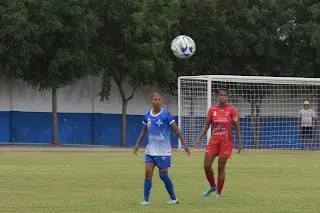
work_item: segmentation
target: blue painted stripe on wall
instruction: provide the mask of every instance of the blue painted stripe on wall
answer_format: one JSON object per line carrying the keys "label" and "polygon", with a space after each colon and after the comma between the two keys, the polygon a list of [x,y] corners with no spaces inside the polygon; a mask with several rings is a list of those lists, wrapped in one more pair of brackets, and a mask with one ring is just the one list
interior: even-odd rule
{"label": "blue painted stripe on wall", "polygon": [[[58,113],[59,143],[64,144],[99,145],[120,146],[121,128],[121,114],[79,113]],[[15,111],[11,112],[0,112],[0,121],[1,127],[0,142],[19,143],[51,143],[52,134],[51,132],[52,124],[51,113],[45,112],[22,112]],[[133,146],[140,134],[142,126],[142,115],[127,115],[127,133],[126,142],[127,146]],[[178,141],[176,135],[171,131],[171,139],[173,146],[177,146]],[[146,137],[141,144],[145,146],[147,142]],[[12,128],[10,132],[10,124],[10,120]]]}
{"label": "blue painted stripe on wall", "polygon": [[0,111],[0,141],[3,142],[8,142],[10,139],[10,133],[9,135],[10,129],[10,117],[11,113],[10,112],[6,112]]}
{"label": "blue painted stripe on wall", "polygon": [[[121,126],[121,114],[79,113],[58,113],[59,140],[59,144],[99,145],[120,146]],[[20,112],[14,111],[12,112],[0,112],[0,142],[19,143],[51,143],[52,136],[51,131],[52,126],[51,113],[45,112]],[[296,118],[261,118],[260,123],[260,142],[261,148],[297,148],[301,147],[301,142],[299,134],[296,127]],[[127,115],[127,139],[126,137],[127,146],[133,146],[139,136],[142,126],[142,115]],[[246,118],[240,119],[241,125],[243,144],[247,146],[254,144],[250,133],[250,121]],[[194,136],[193,140],[188,143],[192,143],[200,133],[202,125],[199,121],[193,131]],[[176,148],[178,141],[177,136],[171,131],[171,138],[172,143]],[[189,131],[188,122],[185,122],[184,131]],[[147,137],[142,141],[142,146],[145,146],[147,142]],[[314,131],[314,144],[316,141],[316,131]],[[199,117],[198,120],[203,120],[204,118]]]}

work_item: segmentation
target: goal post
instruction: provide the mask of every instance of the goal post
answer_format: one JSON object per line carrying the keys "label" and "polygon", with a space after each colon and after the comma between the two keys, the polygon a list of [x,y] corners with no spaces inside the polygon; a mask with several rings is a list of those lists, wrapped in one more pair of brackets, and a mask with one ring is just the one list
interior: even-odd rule
{"label": "goal post", "polygon": [[[320,119],[316,120],[320,114],[320,78],[273,77],[253,76],[215,75],[203,75],[201,76],[180,76],[178,79],[178,124],[190,148],[192,148],[195,141],[205,124],[207,112],[211,105],[217,102],[217,91],[222,87],[228,88],[229,92],[229,103],[235,106],[238,112],[239,116],[243,147],[244,150],[272,150],[319,149],[320,145]],[[298,127],[299,116],[306,112],[314,112],[311,125],[307,118]],[[206,135],[201,141],[198,149],[203,150],[206,146],[211,134],[211,129],[209,129]],[[237,144],[237,137],[233,134],[235,148]],[[179,139],[178,145],[179,149],[183,148]],[[309,105],[303,105],[306,100]],[[307,116],[311,113],[303,115]]]}

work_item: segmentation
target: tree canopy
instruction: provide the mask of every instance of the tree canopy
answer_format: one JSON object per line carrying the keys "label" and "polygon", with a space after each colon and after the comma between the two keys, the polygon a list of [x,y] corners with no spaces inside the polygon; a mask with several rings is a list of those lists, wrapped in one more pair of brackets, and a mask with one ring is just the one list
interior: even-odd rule
{"label": "tree canopy", "polygon": [[0,37],[2,46],[1,57],[1,64],[10,75],[16,76],[27,81],[32,85],[42,89],[50,88],[54,86],[58,87],[70,84],[75,80],[85,77],[94,63],[88,48],[91,41],[97,34],[96,30],[100,22],[94,11],[90,8],[85,0],[65,1],[48,0],[44,1],[35,0],[31,1],[12,1],[5,9],[1,21],[1,33]]}
{"label": "tree canopy", "polygon": [[[0,56],[2,73],[8,76],[16,75],[44,89],[58,80],[60,85],[69,84],[74,79],[81,79],[92,66],[98,67],[117,81],[127,79],[134,88],[154,81],[163,85],[180,75],[189,74],[232,74],[286,76],[317,76],[319,67],[320,19],[319,1],[315,0],[294,1],[282,0],[269,1],[265,0],[259,2],[246,0],[235,1],[229,0],[162,0],[158,1],[150,0],[89,1],[79,0],[61,2],[54,0],[38,1],[40,0],[24,1],[13,0],[0,3],[1,14],[0,19],[1,28],[0,41],[1,49]],[[170,44],[173,38],[180,34],[190,35],[196,42],[197,52],[193,57],[187,60],[176,59],[171,53]],[[92,52],[99,59],[95,62]]]}

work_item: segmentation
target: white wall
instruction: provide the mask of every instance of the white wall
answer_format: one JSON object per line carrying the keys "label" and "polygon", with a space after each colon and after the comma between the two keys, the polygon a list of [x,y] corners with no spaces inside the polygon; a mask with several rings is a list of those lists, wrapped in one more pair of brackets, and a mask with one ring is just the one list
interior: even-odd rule
{"label": "white wall", "polygon": [[[121,114],[122,100],[117,87],[113,82],[110,101],[100,102],[100,97],[96,95],[100,92],[101,84],[101,80],[96,77],[90,77],[71,86],[60,88],[58,92],[58,112],[89,112],[115,114]],[[10,111],[51,112],[51,91],[39,91],[20,81],[15,81],[11,84],[1,80],[0,85],[0,111]],[[266,116],[285,116],[296,117],[302,106],[304,100],[311,102],[313,109],[317,112],[317,99],[311,95],[311,92],[299,91],[300,95],[296,95],[292,98],[289,93],[284,90],[277,90],[263,100],[261,111],[261,115]],[[173,115],[178,115],[177,97],[166,93],[161,93],[161,91],[154,87],[145,87],[136,91],[133,99],[128,102],[127,114],[143,115],[151,106],[148,99],[153,92],[160,92],[163,97],[163,107],[171,111]],[[193,111],[195,116],[206,116],[206,104],[207,98],[204,91],[200,91],[192,90],[193,102]],[[237,108],[241,118],[250,115],[250,104],[241,98],[236,98],[231,96],[230,99]],[[190,115],[191,109],[191,103],[184,97],[181,98],[182,112],[185,115]],[[124,86],[129,97],[131,91],[130,87]],[[212,102],[216,102],[214,95]]]}
{"label": "white wall", "polygon": [[[117,87],[113,82],[111,94],[108,101],[101,102],[98,94],[101,88],[101,80],[96,77],[90,77],[75,84],[71,86],[60,88],[58,91],[58,112],[93,112],[98,113],[121,114],[122,100]],[[39,91],[32,88],[22,81],[15,81],[11,84],[1,80],[0,85],[0,111],[18,111],[41,112],[51,112],[51,91]],[[138,90],[136,92],[133,99],[129,101],[127,111],[128,114],[132,114],[143,115],[151,106],[149,100],[150,95],[154,92],[160,92],[163,97],[163,108],[167,109],[173,113],[173,115],[177,115],[177,97],[162,92],[156,88],[152,87],[146,87]],[[125,89],[129,97],[131,91],[130,87],[125,84]]]}

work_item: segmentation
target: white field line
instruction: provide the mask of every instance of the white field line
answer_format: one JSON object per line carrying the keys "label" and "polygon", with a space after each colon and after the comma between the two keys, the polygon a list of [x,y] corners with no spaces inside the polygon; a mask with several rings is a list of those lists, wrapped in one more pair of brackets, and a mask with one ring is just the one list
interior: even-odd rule
{"label": "white field line", "polygon": [[[252,168],[259,167],[263,168],[282,167],[302,167],[306,168],[313,167],[320,167],[320,164],[262,164],[253,164],[239,165],[235,166],[231,164],[226,166],[228,167],[245,168],[251,167]],[[27,168],[25,167],[34,168],[76,168],[79,166],[67,165],[62,165],[58,166],[50,165],[6,165],[0,165],[0,168],[11,168],[15,167],[20,168],[20,167]],[[110,164],[99,165],[92,167],[112,167],[125,168],[134,166],[137,167],[144,167],[143,163],[135,165],[130,165]],[[172,168],[176,167],[197,166],[202,167],[202,164],[198,163],[200,164],[172,164]]]}

